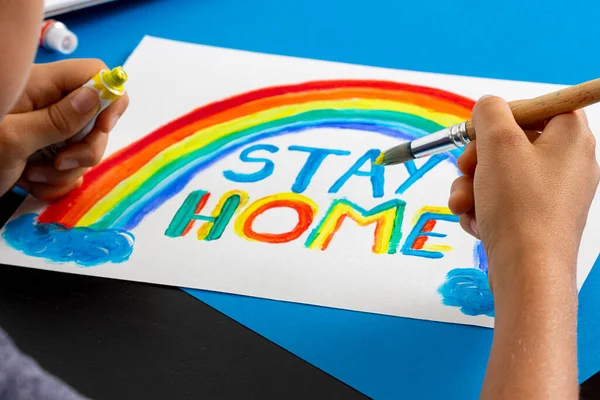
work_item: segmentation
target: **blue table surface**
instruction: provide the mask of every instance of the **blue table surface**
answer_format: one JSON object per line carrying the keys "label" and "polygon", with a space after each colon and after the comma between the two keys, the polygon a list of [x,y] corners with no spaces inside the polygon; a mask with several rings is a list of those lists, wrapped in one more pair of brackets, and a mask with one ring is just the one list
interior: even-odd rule
{"label": "blue table surface", "polygon": [[[112,5],[93,8],[60,17],[80,38],[80,47],[70,57],[100,57],[111,67],[122,64],[145,34],[184,41],[278,54],[395,68],[507,79],[570,84],[597,77],[598,52],[594,43],[600,32],[597,16],[600,11],[600,2],[583,1],[533,0],[526,2],[492,0],[430,1],[376,0],[264,0],[246,1],[224,0],[151,0],[133,1],[121,0]],[[374,398],[468,399],[477,398],[484,374],[493,332],[488,329],[391,317],[201,291],[189,290],[191,294],[318,367]],[[595,267],[580,293],[579,326],[579,374],[581,382],[600,370],[600,305],[595,294],[600,291],[600,269]],[[46,62],[65,58],[41,50],[36,62]]]}

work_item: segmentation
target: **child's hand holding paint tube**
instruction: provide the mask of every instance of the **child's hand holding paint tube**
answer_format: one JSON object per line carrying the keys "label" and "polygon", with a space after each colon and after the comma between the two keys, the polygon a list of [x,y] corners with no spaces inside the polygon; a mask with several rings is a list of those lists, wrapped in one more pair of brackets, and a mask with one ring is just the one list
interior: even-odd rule
{"label": "child's hand holding paint tube", "polygon": [[[81,86],[107,67],[102,61],[90,59],[75,59],[55,63],[35,65],[19,100],[0,125],[0,195],[16,184],[36,197],[46,201],[61,197],[81,184],[84,172],[102,159],[108,140],[108,135],[128,106],[128,97],[126,93],[121,93],[107,100],[100,98],[97,89]],[[42,150],[48,154],[49,145],[54,157],[41,157]],[[84,137],[80,141],[72,139],[75,135]],[[103,106],[107,108],[94,118]],[[104,76],[114,80],[108,73]],[[117,76],[116,86],[121,77]],[[82,131],[90,132],[82,136]]]}

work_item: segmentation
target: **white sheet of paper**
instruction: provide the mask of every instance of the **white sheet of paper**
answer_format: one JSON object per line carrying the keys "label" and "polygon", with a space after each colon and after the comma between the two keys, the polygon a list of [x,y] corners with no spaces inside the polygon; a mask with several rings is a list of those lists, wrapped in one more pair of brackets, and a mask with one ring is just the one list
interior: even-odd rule
{"label": "white sheet of paper", "polygon": [[[455,268],[476,269],[474,250],[477,242],[462,231],[456,222],[438,221],[432,231],[448,236],[428,238],[423,250],[434,251],[432,245],[451,246],[452,250],[441,249],[442,259],[405,254],[403,248],[415,225],[414,217],[423,206],[446,207],[451,182],[459,172],[448,160],[440,162],[399,196],[394,192],[410,175],[404,166],[385,168],[384,196],[375,198],[369,176],[353,176],[335,193],[328,193],[331,187],[369,149],[386,149],[399,143],[398,139],[357,128],[331,126],[268,137],[255,135],[197,173],[181,190],[143,218],[130,232],[135,238],[132,254],[127,261],[84,267],[73,262],[63,263],[52,262],[52,246],[66,247],[65,234],[32,250],[47,257],[31,257],[0,239],[0,263],[73,273],[203,289],[405,317],[493,327],[493,317],[485,315],[467,315],[457,307],[444,305],[437,288],[445,282],[447,273]],[[528,98],[555,90],[561,86],[403,71],[270,55],[217,48],[146,37],[124,65],[130,77],[127,87],[130,98],[130,107],[111,135],[108,154],[112,154],[195,109],[245,92],[281,85],[292,85],[311,81],[355,79],[400,82],[440,89],[473,99],[492,92],[508,100]],[[335,149],[351,153],[326,157],[302,194],[319,206],[310,225],[296,240],[277,244],[243,239],[234,229],[236,223],[249,222],[242,216],[259,198],[290,191],[308,156],[308,152],[289,150],[290,146]],[[333,199],[345,198],[367,210],[395,197],[406,202],[401,229],[402,234],[396,254],[376,254],[372,251],[375,224],[360,227],[349,218],[345,219],[325,250],[308,249],[305,244],[311,232],[322,221]],[[198,240],[196,232],[206,221],[196,221],[186,236],[166,237],[165,232],[189,194],[196,190],[204,190],[211,194],[199,215],[209,216],[221,196],[229,190],[244,190],[250,199],[231,220],[218,240]],[[600,220],[597,199],[593,206],[581,249],[578,273],[578,288],[582,285],[598,254]],[[291,231],[298,222],[297,212],[281,206],[266,211],[250,224],[253,231],[274,234]],[[228,169],[240,174],[254,174],[269,166],[269,160],[273,161],[273,173],[256,182],[233,182],[223,175]],[[13,217],[11,224],[25,213],[41,213],[46,206],[29,197]],[[594,106],[588,110],[590,125],[600,132],[600,110]],[[150,185],[159,190],[180,176],[185,168],[179,168],[165,179]],[[71,202],[66,208],[71,212],[85,204],[96,204],[89,198],[96,189],[84,191],[87,200]],[[258,144],[271,146],[247,155],[253,162],[239,158],[243,151]],[[129,190],[141,180],[125,182],[113,190]],[[126,164],[120,163],[111,176],[128,169]],[[169,156],[162,152],[151,162],[159,162]],[[30,228],[40,237],[45,236],[38,226]],[[107,228],[123,228],[120,219]],[[244,112],[251,119],[259,116],[249,109]],[[94,219],[80,220],[79,225],[86,226]],[[418,160],[415,167],[419,168],[428,160]],[[368,162],[360,170],[370,171]],[[186,142],[184,152],[194,144]],[[336,107],[320,106],[320,111]],[[6,236],[9,224],[2,231]]]}

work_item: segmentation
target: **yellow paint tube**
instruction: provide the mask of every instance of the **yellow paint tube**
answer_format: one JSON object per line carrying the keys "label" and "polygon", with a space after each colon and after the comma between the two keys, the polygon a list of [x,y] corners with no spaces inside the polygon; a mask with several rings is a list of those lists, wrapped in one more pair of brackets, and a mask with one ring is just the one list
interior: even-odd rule
{"label": "yellow paint tube", "polygon": [[96,122],[97,116],[111,104],[122,96],[125,92],[124,85],[128,78],[124,69],[119,66],[111,70],[102,70],[81,87],[88,87],[96,92],[100,101],[100,106],[97,112],[93,118],[83,129],[68,140],[61,143],[53,144],[35,153],[31,158],[36,161],[44,159],[49,160],[53,159],[61,149],[70,144],[79,142],[85,138],[92,130]]}

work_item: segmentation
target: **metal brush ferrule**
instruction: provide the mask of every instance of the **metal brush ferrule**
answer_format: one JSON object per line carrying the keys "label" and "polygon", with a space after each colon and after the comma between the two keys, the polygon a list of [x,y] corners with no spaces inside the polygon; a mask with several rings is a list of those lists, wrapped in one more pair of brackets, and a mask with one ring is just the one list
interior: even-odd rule
{"label": "metal brush ferrule", "polygon": [[416,139],[411,142],[411,151],[415,158],[427,157],[436,154],[454,150],[465,146],[470,140],[467,134],[466,127],[466,121],[426,136]]}

